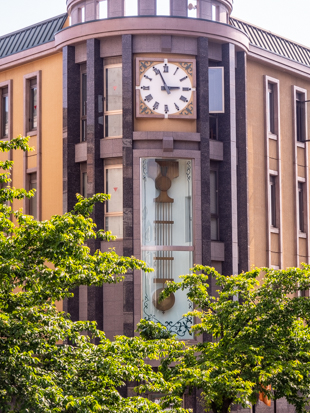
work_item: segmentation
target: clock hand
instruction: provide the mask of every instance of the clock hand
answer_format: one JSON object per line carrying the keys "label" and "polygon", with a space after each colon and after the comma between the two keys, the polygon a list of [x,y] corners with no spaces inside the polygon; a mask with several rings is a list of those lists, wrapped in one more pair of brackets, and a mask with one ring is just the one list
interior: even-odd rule
{"label": "clock hand", "polygon": [[[181,88],[179,87],[168,86],[169,90],[177,90]],[[163,86],[161,86],[161,90],[165,90],[165,87]]]}
{"label": "clock hand", "polygon": [[159,74],[160,74],[160,76],[162,80],[164,85],[164,89],[166,90],[167,94],[171,94],[171,93],[163,77],[161,72],[160,71],[160,70],[155,67],[153,67],[154,72],[155,70],[156,75]]}

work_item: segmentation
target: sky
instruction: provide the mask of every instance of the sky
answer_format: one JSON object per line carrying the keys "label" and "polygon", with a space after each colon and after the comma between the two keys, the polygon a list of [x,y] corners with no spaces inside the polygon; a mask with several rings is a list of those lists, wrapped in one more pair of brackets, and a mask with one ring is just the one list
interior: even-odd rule
{"label": "sky", "polygon": [[[306,46],[310,47],[310,31],[309,26],[310,4],[310,0],[234,0],[234,7],[232,16],[253,24]],[[0,0],[0,36],[20,29],[66,12],[66,0]]]}

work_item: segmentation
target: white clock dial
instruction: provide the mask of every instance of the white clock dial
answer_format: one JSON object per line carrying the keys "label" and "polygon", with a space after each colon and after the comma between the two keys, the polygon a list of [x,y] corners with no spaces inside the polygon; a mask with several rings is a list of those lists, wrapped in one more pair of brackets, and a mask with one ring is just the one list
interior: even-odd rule
{"label": "white clock dial", "polygon": [[186,72],[180,67],[166,60],[165,62],[153,65],[144,73],[140,83],[140,95],[144,102],[153,112],[168,116],[171,114],[175,114],[183,110],[187,106],[191,99],[193,90],[190,78]]}

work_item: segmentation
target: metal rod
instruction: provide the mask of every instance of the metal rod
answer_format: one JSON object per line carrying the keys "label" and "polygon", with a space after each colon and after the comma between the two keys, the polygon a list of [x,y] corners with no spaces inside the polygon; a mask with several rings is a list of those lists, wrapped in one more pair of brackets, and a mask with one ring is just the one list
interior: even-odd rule
{"label": "metal rod", "polygon": [[277,413],[277,409],[276,398],[274,401],[274,413]]}

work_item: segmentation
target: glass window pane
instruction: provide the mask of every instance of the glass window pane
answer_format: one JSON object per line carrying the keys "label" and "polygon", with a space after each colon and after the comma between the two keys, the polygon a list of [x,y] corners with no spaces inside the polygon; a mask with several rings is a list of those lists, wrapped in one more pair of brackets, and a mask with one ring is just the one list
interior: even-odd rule
{"label": "glass window pane", "polygon": [[106,170],[106,193],[111,194],[111,199],[106,202],[106,212],[108,213],[123,212],[123,172],[122,168],[111,168]]}
{"label": "glass window pane", "polygon": [[82,174],[82,195],[85,199],[87,196],[87,173],[85,172],[83,173]]}
{"label": "glass window pane", "polygon": [[224,74],[223,67],[214,67],[209,69],[209,113],[224,113]]}
{"label": "glass window pane", "polygon": [[107,216],[105,219],[105,230],[107,231],[111,231],[113,235],[117,236],[119,238],[123,238],[123,216]]}
{"label": "glass window pane", "polygon": [[274,90],[275,88],[273,84],[269,84],[268,87],[268,102],[269,106],[268,115],[268,123],[269,131],[274,134],[275,132],[275,120],[274,101]]}
{"label": "glass window pane", "polygon": [[197,18],[198,7],[197,0],[188,0],[188,17],[195,18]]}
{"label": "glass window pane", "polygon": [[100,19],[104,19],[108,17],[107,6],[107,0],[102,0],[104,1],[100,1],[98,6],[99,8],[99,14],[98,18]]}
{"label": "glass window pane", "polygon": [[215,171],[211,171],[210,174],[210,210],[211,214],[216,214],[218,213],[217,196],[217,174]]}
{"label": "glass window pane", "polygon": [[218,218],[214,217],[211,217],[211,240],[219,240],[218,229]]}
{"label": "glass window pane", "polygon": [[[37,216],[37,192],[35,192],[35,195],[31,198],[29,200],[29,215],[32,215],[36,220]],[[29,188],[30,190],[35,189],[35,190],[37,189],[37,185],[36,174],[34,173],[35,174],[30,174],[30,178]]]}
{"label": "glass window pane", "polygon": [[87,112],[87,75],[88,74],[84,73],[82,75],[82,116],[86,116]]}
{"label": "glass window pane", "polygon": [[31,88],[30,93],[30,129],[32,130],[37,128],[37,87],[35,86]]}
{"label": "glass window pane", "polygon": [[191,251],[142,251],[142,258],[150,267],[154,268],[155,272],[148,274],[143,273],[142,294],[142,300],[143,318],[147,320],[162,324],[170,331],[182,339],[189,339],[193,338],[189,331],[193,322],[193,317],[184,317],[183,315],[192,309],[192,302],[188,301],[186,289],[183,291],[179,290],[160,303],[158,301],[158,297],[165,285],[166,280],[173,280],[179,283],[181,274],[187,273],[192,266],[193,260],[193,255]]}
{"label": "glass window pane", "polygon": [[125,1],[124,8],[124,15],[127,16],[137,16],[138,14],[138,0],[123,0]]}
{"label": "glass window pane", "polygon": [[105,137],[121,137],[123,133],[122,124],[122,114],[118,114],[114,115],[106,115],[105,118]]}
{"label": "glass window pane", "polygon": [[159,15],[170,15],[170,1],[168,0],[157,0],[156,5],[156,14]]}
{"label": "glass window pane", "polygon": [[113,68],[106,68],[106,95],[105,97],[106,111],[122,110],[122,67],[115,67]]}

